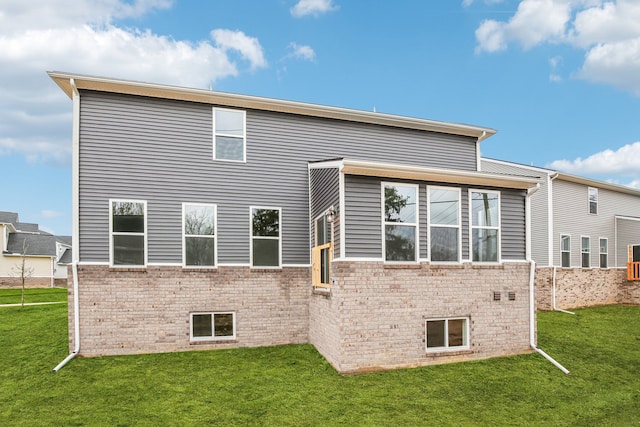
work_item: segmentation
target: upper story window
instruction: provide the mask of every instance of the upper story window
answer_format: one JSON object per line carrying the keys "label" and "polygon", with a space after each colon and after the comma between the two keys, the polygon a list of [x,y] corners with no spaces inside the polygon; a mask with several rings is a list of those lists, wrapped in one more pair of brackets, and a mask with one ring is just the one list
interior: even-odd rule
{"label": "upper story window", "polygon": [[459,189],[434,187],[428,187],[429,225],[430,257],[431,261],[445,261],[460,262],[460,241],[461,237],[460,228],[460,202],[461,194]]}
{"label": "upper story window", "polygon": [[258,267],[277,268],[281,267],[281,212],[280,208],[267,208],[251,207],[251,267]]}
{"label": "upper story window", "polygon": [[214,130],[213,153],[214,160],[223,160],[244,162],[246,158],[246,115],[245,111],[227,109],[213,108],[213,126]]}
{"label": "upper story window", "polygon": [[471,218],[472,250],[472,261],[477,262],[498,262],[499,258],[499,239],[500,233],[499,200],[499,192],[491,191],[471,191]]}
{"label": "upper story window", "polygon": [[183,203],[183,265],[186,267],[215,267],[216,263],[216,205]]}
{"label": "upper story window", "polygon": [[385,261],[416,262],[418,250],[417,240],[418,232],[418,206],[417,202],[418,186],[411,184],[399,184],[383,183],[384,194],[382,202],[383,206],[384,244]]}
{"label": "upper story window", "polygon": [[569,235],[561,235],[560,238],[561,267],[570,267],[571,259],[570,260],[571,248],[571,239]]}
{"label": "upper story window", "polygon": [[597,214],[598,212],[598,190],[597,188],[589,187],[588,189],[589,211],[590,214]]}
{"label": "upper story window", "polygon": [[146,265],[146,231],[147,227],[146,216],[146,201],[116,200],[110,200],[110,259],[111,265],[118,266],[142,266]]}
{"label": "upper story window", "polygon": [[581,236],[581,266],[584,268],[589,268],[590,266],[590,237],[583,236],[582,238]]}

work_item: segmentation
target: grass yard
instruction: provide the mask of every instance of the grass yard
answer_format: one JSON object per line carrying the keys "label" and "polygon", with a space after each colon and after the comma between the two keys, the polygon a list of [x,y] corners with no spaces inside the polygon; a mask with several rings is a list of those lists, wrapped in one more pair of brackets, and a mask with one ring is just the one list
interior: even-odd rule
{"label": "grass yard", "polygon": [[637,426],[640,421],[640,307],[611,306],[577,310],[575,316],[561,313],[540,313],[538,322],[540,347],[572,371],[568,377],[538,354],[344,377],[338,375],[310,345],[82,359],[73,360],[56,375],[50,370],[67,355],[66,304],[0,309],[0,426],[60,425],[137,426],[178,425],[446,425]]}
{"label": "grass yard", "polygon": [[[27,288],[25,291],[25,304],[29,303],[48,302],[67,302],[67,288]],[[17,286],[9,289],[0,289],[0,305],[7,304],[17,304],[21,303],[21,297],[22,291],[21,287]]]}

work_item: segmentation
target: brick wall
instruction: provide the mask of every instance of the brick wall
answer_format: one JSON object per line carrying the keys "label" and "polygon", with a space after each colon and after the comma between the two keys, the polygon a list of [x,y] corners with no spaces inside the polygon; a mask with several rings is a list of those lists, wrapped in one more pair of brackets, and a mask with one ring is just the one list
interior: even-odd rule
{"label": "brick wall", "polygon": [[[26,277],[25,280],[25,288],[46,288],[51,287],[52,283],[52,279],[49,277]],[[0,288],[21,288],[22,286],[21,279],[18,277],[0,277]]]}
{"label": "brick wall", "polygon": [[[339,372],[349,373],[452,362],[531,352],[529,340],[529,264],[517,263],[494,266],[463,265],[437,266],[428,264],[393,266],[378,262],[357,262],[335,261],[332,265],[332,287],[329,296],[315,294],[311,296],[310,311],[311,320],[309,337],[311,342],[332,364]],[[469,349],[455,352],[426,353],[425,348],[425,319],[444,317],[465,317],[469,318],[470,336]],[[501,292],[501,301],[494,301],[493,291]],[[508,291],[515,292],[515,301],[507,300]]]}
{"label": "brick wall", "polygon": [[[80,309],[81,356],[92,356],[178,351],[304,343],[308,342],[310,282],[310,267],[284,268],[280,270],[257,270],[246,267],[220,267],[215,270],[187,270],[180,267],[148,267],[144,269],[113,269],[106,266],[80,265],[78,269]],[[189,314],[194,311],[234,311],[236,315],[236,341],[189,343]],[[69,315],[70,349],[74,347],[73,285],[69,282]]]}
{"label": "brick wall", "polygon": [[[626,278],[626,269],[608,269],[556,268],[556,309],[566,309],[613,304],[640,304],[640,283],[628,282]],[[536,298],[537,308],[541,310],[553,310],[553,267],[536,268]]]}

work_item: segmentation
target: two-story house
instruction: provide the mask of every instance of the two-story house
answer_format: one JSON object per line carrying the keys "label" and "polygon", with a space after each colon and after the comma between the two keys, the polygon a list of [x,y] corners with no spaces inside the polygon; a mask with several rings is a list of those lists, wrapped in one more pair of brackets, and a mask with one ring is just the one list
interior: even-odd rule
{"label": "two-story house", "polygon": [[310,342],[341,373],[479,359],[530,352],[536,343],[532,269],[528,261],[527,207],[530,194],[536,190],[539,179],[480,172],[479,144],[496,131],[481,127],[204,90],[53,72],[48,74],[73,101],[73,151],[74,255],[69,297],[70,344],[74,354],[89,356],[210,349]]}
{"label": "two-story house", "polygon": [[639,270],[640,262],[640,190],[538,167],[522,165],[505,161],[483,158],[481,162],[482,170],[487,172],[542,177],[540,190],[531,197],[531,256],[537,264],[536,283],[537,306],[541,309],[563,309],[586,306],[609,304],[640,304]]}

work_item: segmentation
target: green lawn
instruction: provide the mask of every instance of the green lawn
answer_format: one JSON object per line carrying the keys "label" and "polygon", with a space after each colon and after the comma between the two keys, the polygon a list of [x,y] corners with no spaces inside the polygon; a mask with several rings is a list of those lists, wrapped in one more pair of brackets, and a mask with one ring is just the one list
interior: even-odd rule
{"label": "green lawn", "polygon": [[538,318],[540,347],[572,371],[568,377],[538,354],[344,377],[337,374],[310,345],[133,356],[75,359],[55,375],[50,370],[67,355],[66,304],[0,309],[0,364],[0,426],[66,425],[138,426],[177,425],[472,425],[612,426],[638,425],[640,418],[640,307],[613,306],[576,310],[576,316],[560,313],[541,313]]}
{"label": "green lawn", "polygon": [[[56,302],[67,301],[67,288],[27,288],[25,291],[25,303],[50,302]],[[5,304],[16,304],[21,303],[21,296],[22,290],[20,286],[7,289],[0,289],[0,305]]]}

